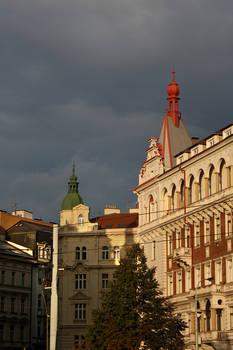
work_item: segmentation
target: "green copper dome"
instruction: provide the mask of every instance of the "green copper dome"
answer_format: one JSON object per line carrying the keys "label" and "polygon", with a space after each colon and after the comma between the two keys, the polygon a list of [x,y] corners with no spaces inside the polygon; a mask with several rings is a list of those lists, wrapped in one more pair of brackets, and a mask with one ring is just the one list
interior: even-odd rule
{"label": "green copper dome", "polygon": [[61,208],[61,210],[72,210],[73,208],[74,207],[80,204],[83,204],[83,201],[81,197],[78,192],[78,186],[77,177],[75,174],[75,168],[73,165],[73,169],[72,174],[68,183],[68,192],[62,203]]}

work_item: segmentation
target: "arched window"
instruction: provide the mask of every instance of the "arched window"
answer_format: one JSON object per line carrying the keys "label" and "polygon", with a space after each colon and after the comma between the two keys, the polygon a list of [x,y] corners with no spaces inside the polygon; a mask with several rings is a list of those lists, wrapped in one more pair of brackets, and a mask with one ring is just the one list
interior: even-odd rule
{"label": "arched window", "polygon": [[78,225],[82,226],[83,224],[84,226],[84,218],[83,214],[80,214],[78,217]]}
{"label": "arched window", "polygon": [[189,192],[189,204],[193,203],[194,195],[194,179],[193,174],[190,179]]}
{"label": "arched window", "polygon": [[76,260],[80,260],[80,248],[78,245],[76,248]]}
{"label": "arched window", "polygon": [[209,172],[209,181],[208,179],[209,187],[209,195],[212,195],[214,192],[214,185],[213,187],[214,179],[214,167],[212,164]]}
{"label": "arched window", "polygon": [[182,180],[180,187],[180,207],[182,208],[184,205],[184,180]]}
{"label": "arched window", "polygon": [[175,201],[176,187],[177,186],[173,185],[171,197],[171,210],[174,211],[175,209]]}
{"label": "arched window", "polygon": [[211,304],[209,300],[209,298],[206,303],[206,330],[208,333],[211,329]]}
{"label": "arched window", "polygon": [[149,199],[149,203],[148,208],[149,206],[148,215],[148,220],[149,222],[153,220],[154,216],[154,200],[152,195],[150,195]]}
{"label": "arched window", "polygon": [[86,260],[87,256],[87,253],[85,245],[83,248],[82,246],[82,260]]}
{"label": "arched window", "polygon": [[107,246],[103,246],[102,249],[102,259],[104,260],[108,260],[109,258],[109,248]]}
{"label": "arched window", "polygon": [[219,190],[221,191],[227,187],[226,185],[227,179],[226,168],[226,164],[224,160],[223,159],[220,166],[219,177]]}
{"label": "arched window", "polygon": [[199,199],[200,201],[203,197],[204,195],[204,174],[203,170],[202,170],[199,177],[199,182],[198,186],[199,192]]}

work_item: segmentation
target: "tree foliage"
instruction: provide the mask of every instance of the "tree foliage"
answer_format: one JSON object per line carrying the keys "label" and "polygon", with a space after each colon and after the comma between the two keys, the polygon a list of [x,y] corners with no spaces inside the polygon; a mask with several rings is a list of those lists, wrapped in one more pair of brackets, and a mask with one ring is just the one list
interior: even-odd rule
{"label": "tree foliage", "polygon": [[125,258],[121,259],[120,264],[115,273],[115,279],[108,290],[102,294],[102,307],[93,311],[93,324],[90,328],[86,340],[86,349],[95,350],[157,350],[162,349],[175,350],[182,349],[184,344],[182,333],[185,327],[184,323],[179,317],[174,315],[173,307],[169,301],[163,297],[158,285],[158,283],[154,276],[156,272],[154,268],[149,269],[146,263],[146,259],[142,250],[139,245],[135,245],[127,250]]}

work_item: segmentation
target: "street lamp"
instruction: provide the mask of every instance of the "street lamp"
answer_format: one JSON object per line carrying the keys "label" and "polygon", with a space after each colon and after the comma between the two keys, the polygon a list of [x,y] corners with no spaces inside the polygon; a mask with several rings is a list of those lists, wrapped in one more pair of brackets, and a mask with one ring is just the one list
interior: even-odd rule
{"label": "street lamp", "polygon": [[209,278],[202,279],[200,280],[195,288],[195,350],[197,350],[199,349],[198,338],[198,313],[197,304],[198,300],[197,295],[197,290],[200,286],[201,282],[206,281],[204,280],[211,281],[213,280],[213,277],[209,277]]}

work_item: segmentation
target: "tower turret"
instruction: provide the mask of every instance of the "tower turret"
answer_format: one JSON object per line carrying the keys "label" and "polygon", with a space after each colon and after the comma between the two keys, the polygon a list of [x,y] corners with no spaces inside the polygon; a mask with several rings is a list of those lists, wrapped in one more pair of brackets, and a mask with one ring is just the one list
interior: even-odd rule
{"label": "tower turret", "polygon": [[75,167],[73,164],[72,174],[68,183],[68,192],[62,203],[61,207],[61,211],[64,210],[72,210],[73,208],[74,207],[80,204],[83,204],[83,200],[81,196],[79,195],[78,191],[78,187],[79,183],[78,183],[76,174],[75,173]]}

